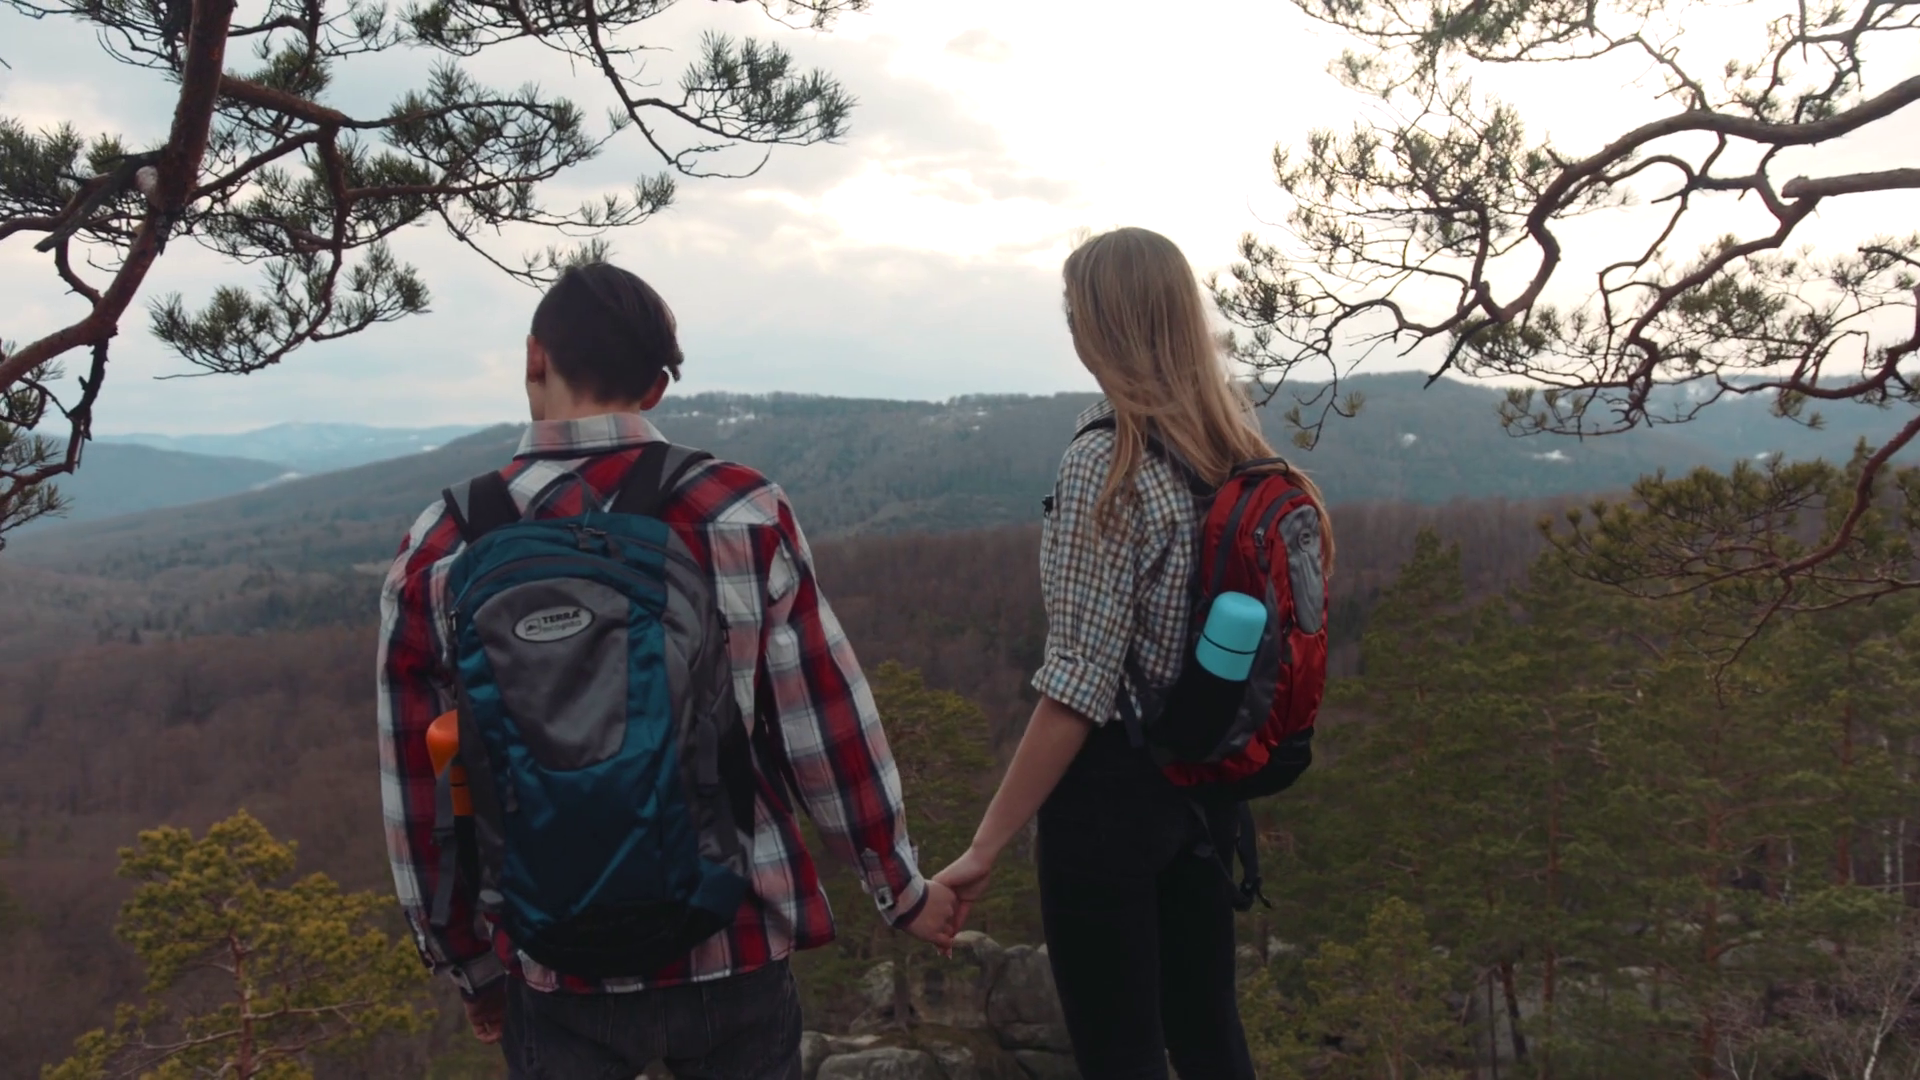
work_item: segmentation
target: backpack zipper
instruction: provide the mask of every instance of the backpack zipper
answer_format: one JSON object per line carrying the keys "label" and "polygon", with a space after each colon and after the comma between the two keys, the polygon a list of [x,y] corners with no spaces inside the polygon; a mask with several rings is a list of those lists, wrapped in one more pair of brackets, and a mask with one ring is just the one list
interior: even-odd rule
{"label": "backpack zipper", "polygon": [[[466,605],[466,598],[479,591],[490,582],[530,567],[558,563],[576,563],[579,557],[570,555],[546,555],[521,560],[495,569],[469,583],[463,591],[462,601],[454,606],[457,615]],[[608,560],[612,564],[601,571],[635,584],[656,586],[660,583],[614,560]]]}
{"label": "backpack zipper", "polygon": [[[1277,520],[1283,507],[1292,496],[1284,496],[1270,505],[1254,532],[1254,542],[1264,561],[1270,565],[1273,556],[1268,537],[1268,530]],[[1291,664],[1290,635],[1282,635],[1282,664]],[[1295,630],[1299,628],[1297,608],[1288,611],[1287,619]],[[1291,584],[1291,567],[1285,571]],[[1290,551],[1283,557],[1290,558]]]}
{"label": "backpack zipper", "polygon": [[[617,537],[606,530],[576,523],[566,526],[578,538],[590,535],[604,540],[605,557],[618,562],[617,548],[633,546],[648,552],[656,552],[685,569],[704,574],[704,568],[688,554],[670,546],[624,536]],[[470,591],[505,570],[504,567],[468,584],[465,591]],[[593,554],[592,550],[583,539],[576,539],[576,545],[583,552]],[[538,558],[557,558],[560,556],[539,556]]]}

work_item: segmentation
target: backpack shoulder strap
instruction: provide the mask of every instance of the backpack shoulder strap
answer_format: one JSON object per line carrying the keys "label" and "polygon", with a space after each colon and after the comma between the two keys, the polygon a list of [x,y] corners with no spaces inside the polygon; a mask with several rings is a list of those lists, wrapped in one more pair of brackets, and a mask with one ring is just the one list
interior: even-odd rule
{"label": "backpack shoulder strap", "polygon": [[698,464],[713,459],[710,453],[662,441],[647,444],[626,474],[610,509],[613,513],[657,517],[688,471]]}
{"label": "backpack shoulder strap", "polygon": [[1081,427],[1075,434],[1074,441],[1092,432],[1100,430],[1113,431],[1117,430],[1117,424],[1115,418],[1112,414],[1097,417]]}
{"label": "backpack shoulder strap", "polygon": [[1275,457],[1255,459],[1237,464],[1232,470],[1231,475],[1238,476],[1259,469],[1277,466],[1281,472],[1291,474],[1292,470],[1290,463],[1283,457]]}
{"label": "backpack shoulder strap", "polygon": [[[1173,468],[1186,482],[1195,495],[1204,498],[1213,496],[1217,489],[1208,483],[1183,460],[1169,449],[1155,436],[1149,435],[1147,441],[1150,450]],[[1075,433],[1074,441],[1096,431],[1117,431],[1117,423],[1113,415],[1109,414],[1093,419],[1084,425]]]}
{"label": "backpack shoulder strap", "polygon": [[464,541],[470,545],[492,530],[519,520],[522,515],[513,498],[506,478],[497,471],[486,473],[443,491],[443,500]]}

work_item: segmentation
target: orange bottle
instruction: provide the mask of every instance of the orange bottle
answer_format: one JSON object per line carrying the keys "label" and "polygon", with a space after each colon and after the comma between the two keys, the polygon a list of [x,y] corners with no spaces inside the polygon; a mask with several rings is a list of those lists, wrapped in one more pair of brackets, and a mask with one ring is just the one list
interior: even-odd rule
{"label": "orange bottle", "polygon": [[[436,775],[447,770],[458,749],[458,710],[443,713],[430,724],[427,733],[427,741],[431,761]],[[472,809],[463,766],[451,764],[450,780],[452,808],[457,817],[471,816]]]}

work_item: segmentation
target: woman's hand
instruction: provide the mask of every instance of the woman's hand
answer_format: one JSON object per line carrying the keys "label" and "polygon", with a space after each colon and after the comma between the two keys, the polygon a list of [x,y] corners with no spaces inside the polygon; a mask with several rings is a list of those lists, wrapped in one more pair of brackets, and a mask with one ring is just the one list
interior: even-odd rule
{"label": "woman's hand", "polygon": [[933,880],[946,886],[952,890],[958,900],[951,928],[955,934],[964,929],[972,905],[986,892],[993,869],[994,858],[971,847],[947,867],[935,875]]}
{"label": "woman's hand", "polygon": [[1038,812],[1090,735],[1093,725],[1061,703],[1043,696],[1030,720],[1021,741],[967,851],[933,878],[952,889],[959,900],[952,932],[963,929],[972,906],[985,893],[996,858]]}
{"label": "woman's hand", "polygon": [[956,914],[957,904],[954,892],[936,878],[928,880],[926,901],[914,919],[903,927],[909,934],[933,945],[944,956],[951,957],[954,936],[959,930]]}

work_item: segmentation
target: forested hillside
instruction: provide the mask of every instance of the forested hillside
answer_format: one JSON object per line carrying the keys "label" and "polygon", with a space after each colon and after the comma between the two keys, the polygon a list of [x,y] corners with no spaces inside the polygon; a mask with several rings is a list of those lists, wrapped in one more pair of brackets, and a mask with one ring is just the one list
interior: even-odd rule
{"label": "forested hillside", "polygon": [[[213,635],[169,642],[156,631],[63,651],[52,658],[0,666],[0,833],[11,850],[0,862],[0,878],[29,915],[0,955],[0,1040],[22,1052],[0,1060],[0,1078],[24,1080],[83,1029],[137,989],[137,972],[108,931],[125,886],[112,878],[114,851],[145,827],[164,822],[200,828],[244,806],[280,835],[299,840],[303,868],[324,870],[350,887],[388,888],[379,830],[370,702],[373,648],[369,595],[326,626],[303,622],[293,613],[256,635]],[[822,582],[866,666],[893,660],[923,672],[929,686],[962,694],[982,708],[992,744],[1004,748],[1033,701],[1026,684],[1045,640],[1037,577],[1037,530],[1029,527],[947,535],[868,536],[821,543],[816,550]],[[1425,524],[1461,541],[1476,590],[1497,589],[1539,546],[1535,507],[1489,502],[1435,508],[1361,504],[1340,512],[1350,539],[1339,576],[1342,652],[1351,667],[1365,607],[1413,549],[1415,534]],[[262,583],[235,593],[263,611],[273,608],[274,586]]]}
{"label": "forested hillside", "polygon": [[[1512,1077],[1703,1076],[1705,1047],[1760,1040],[1755,1001],[1824,1009],[1820,955],[1835,942],[1868,955],[1904,956],[1883,902],[1905,895],[1920,843],[1907,822],[1920,745],[1910,740],[1920,628],[1904,601],[1779,620],[1725,673],[1692,648],[1715,595],[1673,606],[1636,601],[1571,579],[1537,526],[1591,496],[1352,501],[1326,466],[1341,554],[1332,582],[1334,695],[1323,717],[1320,762],[1299,789],[1266,808],[1272,909],[1248,916],[1243,961],[1265,1076],[1372,1075],[1371,1016],[1420,1016],[1394,1052],[1447,1069],[1499,1060]],[[518,429],[500,426],[406,458],[274,486],[245,496],[26,536],[0,563],[0,856],[0,972],[1,1078],[25,1080],[139,989],[139,971],[109,930],[127,886],[113,877],[115,850],[158,822],[200,828],[244,808],[300,847],[301,868],[385,893],[370,710],[374,594],[399,536],[438,486],[495,464],[511,451]],[[1026,683],[1044,648],[1035,524],[965,529],[973,521],[1030,521],[1080,399],[984,399],[951,405],[708,398],[659,418],[670,434],[780,475],[811,529],[823,587],[916,747],[972,747],[982,760],[961,770],[908,760],[940,851],[976,811],[1033,700]],[[809,1009],[837,1023],[859,1011],[863,965],[896,956],[896,939],[863,926],[806,962]],[[445,1009],[438,1028],[329,1063],[331,1077],[452,1076],[465,1041]],[[1032,900],[1014,867],[990,922],[1031,938]],[[1421,462],[1412,440],[1401,476],[1466,483],[1444,453]],[[1632,453],[1609,450],[1590,477],[1631,468]],[[1352,422],[1397,427],[1412,420],[1381,407]],[[1445,947],[1412,973],[1377,967]]]}
{"label": "forested hillside", "polygon": [[1915,993],[1920,990],[1920,829],[1920,602],[1912,595],[1771,622],[1729,666],[1694,649],[1696,635],[1744,606],[1737,591],[1704,590],[1682,601],[1639,601],[1577,579],[1558,558],[1543,558],[1511,592],[1489,599],[1468,588],[1460,548],[1427,534],[1375,611],[1362,647],[1364,676],[1335,685],[1335,699],[1367,719],[1324,729],[1316,767],[1267,810],[1267,847],[1281,854],[1263,927],[1281,936],[1249,993],[1262,1009],[1263,1076],[1463,1075],[1613,1079],[1628,1077],[1765,1078],[1912,1076],[1920,1066]]}
{"label": "forested hillside", "polygon": [[[337,625],[362,626],[373,616],[380,582],[398,538],[379,523],[342,517],[314,526],[261,526],[255,531],[182,543],[168,554],[156,554],[136,531],[102,557],[81,559],[82,545],[67,553],[79,566],[71,569],[54,560],[0,560],[0,600],[11,616],[0,624],[0,662],[56,655],[75,646],[116,641],[146,642],[214,634],[249,634]],[[1343,566],[1331,583],[1337,611],[1334,664],[1350,668],[1368,597],[1378,593],[1421,524],[1436,522],[1466,543],[1477,582],[1492,583],[1541,545],[1534,523],[1572,500],[1509,501],[1489,498],[1428,507],[1384,502],[1338,503],[1333,511],[1342,531]],[[838,603],[857,603],[866,595],[889,597],[875,615],[903,625],[941,617],[916,598],[968,580],[955,567],[990,546],[993,573],[1029,582],[1026,601],[1037,606],[1037,526],[942,534],[870,534],[817,541],[816,551]]]}
{"label": "forested hillside", "polygon": [[[1295,789],[1261,808],[1271,908],[1244,917],[1247,1010],[1265,1077],[1370,1076],[1386,1053],[1445,1069],[1524,1077],[1717,1076],[1719,1053],[1747,1053],[1781,1068],[1863,1037],[1863,1001],[1905,1012],[1888,994],[1920,974],[1920,943],[1897,914],[1914,896],[1920,837],[1911,823],[1920,773],[1920,612],[1909,597],[1776,621],[1727,669],[1686,644],[1729,598],[1709,593],[1687,602],[1644,602],[1573,578],[1558,555],[1541,556],[1530,507],[1465,503],[1436,511],[1384,505],[1346,506],[1338,626],[1346,661],[1322,720],[1316,765]],[[323,870],[350,887],[385,890],[369,712],[371,635],[359,624],[83,647],[51,660],[0,666],[0,878],[18,906],[5,928],[0,1077],[24,1079],[139,986],[129,955],[107,932],[126,886],[111,877],[115,849],[155,821],[202,827],[242,806],[300,846],[302,868]],[[906,725],[950,715],[881,663],[895,659],[981,705],[984,743],[1005,750],[1032,698],[1024,684],[1043,641],[1031,528],[982,533],[861,537],[819,545],[821,578],[890,708]],[[860,1007],[851,980],[896,948],[848,898],[849,936],[805,966],[812,1015],[846,1018]],[[424,1037],[390,1038],[329,1068],[329,1077],[414,1075],[467,1045],[448,1022]],[[971,772],[914,781],[942,822],[968,821],[993,780],[990,756]],[[990,919],[1005,934],[1033,924],[1017,864]],[[907,757],[944,736],[938,726],[903,743]],[[1919,1048],[1902,1036],[1881,1050],[1902,1063]]]}
{"label": "forested hillside", "polygon": [[[1087,395],[961,398],[946,403],[707,394],[667,399],[654,416],[669,437],[765,470],[787,488],[815,536],[881,531],[964,529],[1032,521]],[[289,425],[245,436],[157,440],[150,445],[247,454],[305,474],[397,454],[393,460],[211,503],[198,500],[247,490],[248,484],[169,483],[164,453],[117,445],[91,455],[79,476],[66,482],[77,522],[153,507],[175,507],[75,529],[50,523],[18,544],[22,559],[123,570],[120,558],[137,545],[145,562],[218,560],[242,549],[286,569],[375,558],[440,487],[497,463],[512,447],[513,425],[455,438],[453,429],[409,432]],[[1426,388],[1418,375],[1361,376],[1342,385],[1366,398],[1358,417],[1331,419],[1313,450],[1294,449],[1283,413],[1288,394],[1312,395],[1313,385],[1291,387],[1261,414],[1271,439],[1340,501],[1375,499],[1438,503],[1459,497],[1535,498],[1623,488],[1644,473],[1716,466],[1773,452],[1844,462],[1862,435],[1879,441],[1894,424],[1890,413],[1843,402],[1824,409],[1820,428],[1772,417],[1763,400],[1728,400],[1692,421],[1593,440],[1508,436],[1498,421],[1499,392],[1445,378]]]}

